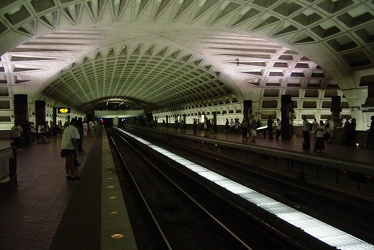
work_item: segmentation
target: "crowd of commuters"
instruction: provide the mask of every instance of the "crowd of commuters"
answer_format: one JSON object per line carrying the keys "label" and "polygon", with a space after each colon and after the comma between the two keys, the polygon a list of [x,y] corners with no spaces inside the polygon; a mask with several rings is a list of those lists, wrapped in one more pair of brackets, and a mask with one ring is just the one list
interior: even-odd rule
{"label": "crowd of commuters", "polygon": [[[224,127],[225,133],[237,134],[241,134],[241,138],[243,142],[247,142],[249,138],[252,138],[251,142],[255,142],[256,138],[259,133],[264,133],[264,139],[267,133],[270,140],[274,139],[273,130],[276,125],[275,134],[275,139],[280,140],[282,132],[282,125],[281,120],[277,117],[274,121],[272,116],[269,116],[267,120],[267,126],[263,127],[259,119],[255,120],[254,116],[250,115],[248,118],[246,117],[240,122],[238,118],[232,119],[226,119]],[[314,151],[322,152],[325,148],[325,143],[333,143],[334,137],[335,136],[334,131],[337,126],[329,115],[325,121],[318,121],[314,118],[312,122],[308,121],[306,116],[302,115],[302,150],[311,150],[311,137],[315,138]],[[356,119],[352,118],[350,121],[346,116],[342,120],[342,136],[339,144],[349,146],[356,145]],[[371,122],[366,145],[368,147],[374,147],[374,138],[373,117],[371,117]],[[209,136],[211,123],[209,119],[206,118],[204,123],[202,123],[206,132],[205,136]],[[200,126],[195,118],[193,125],[193,134],[195,135]]]}
{"label": "crowd of commuters", "polygon": [[83,145],[84,137],[90,136],[94,136],[98,126],[97,121],[91,121],[87,122],[86,119],[78,118],[79,119],[73,118],[70,123],[66,121],[63,126],[61,120],[56,127],[51,121],[51,127],[47,122],[39,124],[36,127],[33,122],[29,122],[23,127],[17,123],[11,129],[11,144],[15,150],[19,152],[22,151],[22,146],[25,145],[32,146],[38,143],[44,143],[49,142],[50,135],[56,135],[61,134],[62,137],[61,142],[61,157],[65,158],[66,180],[77,180],[81,179],[75,174],[74,168],[78,167],[80,164],[77,159],[77,152],[83,152]]}

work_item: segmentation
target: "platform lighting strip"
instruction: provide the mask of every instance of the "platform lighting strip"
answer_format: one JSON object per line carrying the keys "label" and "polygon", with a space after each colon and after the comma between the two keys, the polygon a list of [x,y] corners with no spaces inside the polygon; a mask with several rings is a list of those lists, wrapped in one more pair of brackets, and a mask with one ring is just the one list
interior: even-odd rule
{"label": "platform lighting strip", "polygon": [[213,172],[180,156],[179,156],[138,137],[120,129],[124,133],[171,159],[188,168],[198,174],[224,188],[250,202],[273,214],[321,241],[337,249],[348,250],[353,249],[357,250],[374,249],[374,245],[364,241],[339,229],[325,223],[315,218],[305,214],[282,203],[266,196],[254,190],[233,181],[223,176]]}

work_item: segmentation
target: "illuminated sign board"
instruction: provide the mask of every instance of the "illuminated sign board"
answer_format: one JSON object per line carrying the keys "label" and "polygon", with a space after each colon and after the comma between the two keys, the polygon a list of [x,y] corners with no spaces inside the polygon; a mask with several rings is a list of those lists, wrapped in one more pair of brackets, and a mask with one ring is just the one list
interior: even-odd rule
{"label": "illuminated sign board", "polygon": [[64,107],[58,107],[56,108],[58,113],[61,114],[69,114],[70,112],[70,108]]}

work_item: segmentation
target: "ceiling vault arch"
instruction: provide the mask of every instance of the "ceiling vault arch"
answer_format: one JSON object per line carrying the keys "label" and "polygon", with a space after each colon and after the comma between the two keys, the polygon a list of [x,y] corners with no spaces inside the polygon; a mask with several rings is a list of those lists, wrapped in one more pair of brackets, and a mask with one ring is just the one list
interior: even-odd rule
{"label": "ceiling vault arch", "polygon": [[83,112],[99,107],[105,98],[137,100],[137,107],[165,110],[191,106],[192,103],[213,103],[228,97],[236,99],[240,103],[245,99],[253,99],[261,109],[270,105],[266,98],[279,98],[282,93],[293,93],[301,105],[308,89],[318,90],[313,97],[323,106],[325,94],[333,90],[346,92],[349,97],[354,93],[362,93],[357,102],[364,101],[367,84],[360,86],[360,79],[374,74],[374,1],[336,0],[297,0],[293,1],[235,0],[62,0],[1,0],[0,5],[0,82],[0,99],[8,100],[14,94],[28,93],[31,100],[45,98],[52,102],[63,103]]}

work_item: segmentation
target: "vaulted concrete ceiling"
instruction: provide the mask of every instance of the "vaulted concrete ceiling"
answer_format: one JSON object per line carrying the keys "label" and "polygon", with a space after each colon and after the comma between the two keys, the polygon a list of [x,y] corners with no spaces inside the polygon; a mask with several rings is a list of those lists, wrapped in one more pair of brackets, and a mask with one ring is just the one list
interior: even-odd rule
{"label": "vaulted concrete ceiling", "polygon": [[207,0],[9,0],[0,0],[0,7],[0,72],[0,98],[8,98],[13,94],[28,94],[30,100],[43,99],[64,104],[84,112],[99,108],[105,109],[108,103],[133,109],[169,109],[203,101],[212,102],[222,100],[229,96],[240,101],[247,99],[259,100],[264,89],[276,88],[359,89],[360,76],[372,74],[374,61],[374,1],[352,0]]}

